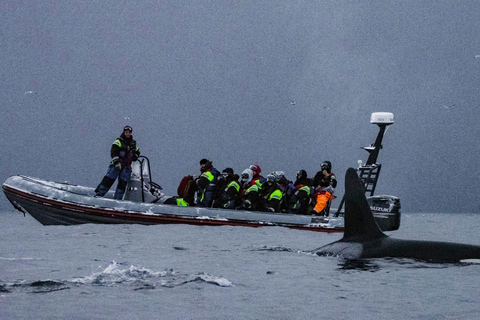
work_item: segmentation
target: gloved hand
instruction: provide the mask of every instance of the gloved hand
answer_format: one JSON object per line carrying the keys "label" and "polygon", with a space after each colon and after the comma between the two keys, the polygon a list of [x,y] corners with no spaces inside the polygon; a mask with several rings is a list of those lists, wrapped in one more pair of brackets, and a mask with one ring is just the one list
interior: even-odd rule
{"label": "gloved hand", "polygon": [[114,163],[114,166],[119,170],[121,170],[122,166],[121,161],[116,160]]}

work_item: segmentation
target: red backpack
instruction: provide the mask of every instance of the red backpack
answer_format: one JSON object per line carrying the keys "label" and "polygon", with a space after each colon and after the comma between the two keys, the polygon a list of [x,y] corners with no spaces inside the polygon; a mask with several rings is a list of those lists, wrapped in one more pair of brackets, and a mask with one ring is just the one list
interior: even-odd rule
{"label": "red backpack", "polygon": [[194,203],[194,196],[196,189],[196,184],[194,179],[193,176],[189,175],[184,177],[183,177],[177,189],[177,193],[179,197],[184,199],[189,205],[193,205]]}

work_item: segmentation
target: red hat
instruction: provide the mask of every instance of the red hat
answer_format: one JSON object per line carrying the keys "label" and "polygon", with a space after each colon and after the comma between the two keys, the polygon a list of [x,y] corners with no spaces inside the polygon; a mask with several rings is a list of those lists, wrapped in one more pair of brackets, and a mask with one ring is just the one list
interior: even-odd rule
{"label": "red hat", "polygon": [[257,165],[252,165],[249,167],[252,171],[256,171],[257,174],[260,174],[261,172],[261,168]]}

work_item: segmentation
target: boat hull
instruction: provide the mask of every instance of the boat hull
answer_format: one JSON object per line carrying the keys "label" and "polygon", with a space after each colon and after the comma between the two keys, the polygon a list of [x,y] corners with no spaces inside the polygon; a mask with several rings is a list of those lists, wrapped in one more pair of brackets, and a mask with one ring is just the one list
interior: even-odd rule
{"label": "boat hull", "polygon": [[24,176],[13,176],[6,180],[3,186],[4,193],[15,208],[24,213],[29,214],[44,225],[71,225],[87,223],[116,224],[142,224],[146,225],[165,224],[184,224],[218,226],[227,225],[251,227],[279,226],[297,229],[321,232],[343,232],[343,225],[333,223],[311,223],[311,216],[275,213],[252,212],[248,211],[191,207],[180,207],[171,205],[134,202],[93,197],[93,189],[69,184],[56,183]]}

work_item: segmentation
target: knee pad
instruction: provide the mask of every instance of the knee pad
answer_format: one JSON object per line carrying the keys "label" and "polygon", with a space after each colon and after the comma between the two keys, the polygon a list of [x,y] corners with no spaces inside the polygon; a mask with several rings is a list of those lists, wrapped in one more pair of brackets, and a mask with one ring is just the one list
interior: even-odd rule
{"label": "knee pad", "polygon": [[104,178],[102,180],[101,185],[103,185],[109,188],[112,186],[115,181],[115,179],[110,178],[106,176],[104,176]]}
{"label": "knee pad", "polygon": [[125,191],[127,185],[127,181],[119,179],[117,189],[119,189],[123,191]]}

